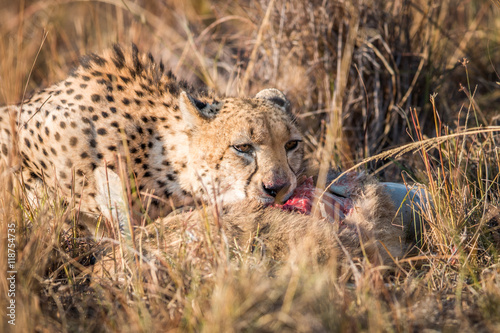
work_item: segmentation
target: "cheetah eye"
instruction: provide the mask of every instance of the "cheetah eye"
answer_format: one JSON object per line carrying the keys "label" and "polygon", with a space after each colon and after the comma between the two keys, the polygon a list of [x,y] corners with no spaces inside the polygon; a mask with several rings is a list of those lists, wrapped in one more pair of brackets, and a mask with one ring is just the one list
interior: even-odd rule
{"label": "cheetah eye", "polygon": [[250,144],[241,144],[237,145],[234,145],[231,147],[237,151],[237,152],[246,154],[250,154],[253,150],[253,146]]}
{"label": "cheetah eye", "polygon": [[292,141],[288,141],[285,145],[285,150],[288,151],[294,150],[298,145],[301,140],[290,140]]}

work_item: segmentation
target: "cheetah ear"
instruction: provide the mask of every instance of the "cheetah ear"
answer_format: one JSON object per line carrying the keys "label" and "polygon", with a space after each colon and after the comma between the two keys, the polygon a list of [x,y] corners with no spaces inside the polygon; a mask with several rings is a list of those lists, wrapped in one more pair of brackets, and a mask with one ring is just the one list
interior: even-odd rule
{"label": "cheetah ear", "polygon": [[255,98],[260,99],[266,99],[270,101],[277,106],[284,110],[288,112],[290,104],[289,100],[286,97],[284,93],[277,89],[273,88],[268,88],[270,89],[265,89],[256,94]]}
{"label": "cheetah ear", "polygon": [[212,104],[202,102],[191,96],[184,91],[182,91],[179,98],[179,107],[184,121],[187,126],[191,128],[194,128],[209,120],[214,118],[217,114],[220,109],[221,105],[220,103],[216,103]]}

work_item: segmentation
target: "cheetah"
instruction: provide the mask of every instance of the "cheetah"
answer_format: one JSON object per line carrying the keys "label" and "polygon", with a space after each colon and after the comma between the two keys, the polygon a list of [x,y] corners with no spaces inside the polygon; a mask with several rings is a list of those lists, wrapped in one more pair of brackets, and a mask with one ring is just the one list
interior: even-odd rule
{"label": "cheetah", "polygon": [[[302,136],[289,109],[289,102],[283,93],[276,89],[265,89],[252,98],[217,97],[203,89],[195,89],[184,81],[179,80],[150,54],[140,53],[134,44],[129,52],[115,44],[111,49],[101,55],[91,54],[83,58],[79,66],[64,80],[38,92],[17,106],[5,106],[0,109],[0,156],[7,158],[12,145],[16,144],[21,158],[20,174],[28,190],[35,191],[42,184],[68,201],[76,202],[81,210],[92,215],[101,213],[96,198],[97,194],[94,171],[101,166],[115,172],[121,164],[126,167],[138,194],[149,198],[148,215],[152,218],[167,214],[174,208],[197,200],[209,201],[216,197],[226,204],[247,199],[265,204],[286,200],[297,186],[297,179],[304,169]],[[144,211],[140,200],[135,200],[133,211]],[[18,140],[13,140],[16,131]]]}

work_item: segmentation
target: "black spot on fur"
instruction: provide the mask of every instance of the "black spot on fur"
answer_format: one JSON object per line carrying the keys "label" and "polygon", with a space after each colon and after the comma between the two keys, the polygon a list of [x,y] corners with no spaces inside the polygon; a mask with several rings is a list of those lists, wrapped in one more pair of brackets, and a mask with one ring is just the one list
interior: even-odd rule
{"label": "black spot on fur", "polygon": [[113,47],[113,56],[112,60],[116,67],[119,69],[123,68],[125,65],[125,57],[123,52],[121,48],[118,44],[114,44]]}
{"label": "black spot on fur", "polygon": [[186,90],[190,90],[189,87],[190,89],[189,85],[186,80],[180,80],[179,83],[178,83],[181,88],[181,89]]}
{"label": "black spot on fur", "polygon": [[91,60],[90,55],[88,55],[80,58],[80,64],[86,69],[92,68],[91,67]]}
{"label": "black spot on fur", "polygon": [[80,62],[83,68],[88,69],[90,68],[92,63],[93,63],[99,66],[102,66],[106,64],[106,60],[103,58],[95,54],[91,53],[81,58]]}
{"label": "black spot on fur", "polygon": [[149,60],[150,63],[153,64],[154,64],[154,58],[151,53],[148,53],[147,56]]}
{"label": "black spot on fur", "polygon": [[99,102],[100,100],[100,96],[98,94],[94,94],[91,96],[91,100],[94,102]]}
{"label": "black spot on fur", "polygon": [[125,76],[120,76],[120,79],[126,84],[130,82],[131,80],[131,79]]}
{"label": "black spot on fur", "polygon": [[140,73],[143,69],[143,66],[139,58],[139,52],[137,47],[134,43],[132,46],[132,57],[134,69],[136,74]]}
{"label": "black spot on fur", "polygon": [[171,81],[172,82],[168,82],[165,86],[165,90],[166,90],[172,94],[172,95],[177,96],[178,96],[179,92],[179,89],[175,82]]}
{"label": "black spot on fur", "polygon": [[71,146],[73,147],[77,145],[78,141],[79,140],[75,137],[71,137],[69,141],[70,145]]}
{"label": "black spot on fur", "polygon": [[2,153],[6,156],[8,155],[6,154],[10,151],[7,150],[7,145],[4,143],[2,143]]}
{"label": "black spot on fur", "polygon": [[107,134],[107,130],[104,128],[100,128],[97,130],[97,134],[101,135],[105,135]]}

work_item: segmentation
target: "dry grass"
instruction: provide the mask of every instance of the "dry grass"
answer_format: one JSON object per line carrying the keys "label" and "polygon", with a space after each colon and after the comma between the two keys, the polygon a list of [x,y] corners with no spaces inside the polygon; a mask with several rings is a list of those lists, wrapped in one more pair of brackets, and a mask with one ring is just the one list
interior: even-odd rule
{"label": "dry grass", "polygon": [[[168,252],[168,227],[142,229],[137,237],[135,254],[148,251],[151,261],[138,261],[122,241],[115,247],[111,239],[86,240],[77,228],[66,230],[79,219],[78,210],[63,206],[57,198],[44,196],[35,204],[27,202],[22,185],[8,172],[19,163],[16,154],[0,170],[0,225],[5,236],[10,223],[16,223],[16,327],[9,325],[4,314],[0,315],[1,331],[114,331],[125,332],[178,330],[195,331],[419,331],[425,328],[447,331],[500,331],[500,197],[497,102],[500,97],[496,59],[500,59],[500,26],[498,1],[368,1],[216,1],[138,1],[118,0],[84,1],[67,0],[55,1],[0,1],[0,104],[17,103],[29,92],[63,79],[84,53],[101,51],[116,41],[126,45],[132,42],[162,59],[180,77],[230,95],[252,94],[266,87],[276,87],[286,92],[307,136],[308,157],[319,169],[361,167],[386,180],[420,181],[428,186],[436,209],[426,214],[429,221],[419,255],[402,260],[396,269],[387,272],[366,262],[353,266],[350,280],[338,277],[336,263],[317,265],[300,256],[278,263],[248,248],[238,248],[208,224],[198,230],[196,241],[183,229],[176,253]],[[98,277],[90,278],[91,264],[103,257],[113,258]],[[7,267],[7,238],[3,236],[1,246],[0,267]],[[0,269],[0,294],[7,295],[6,269]],[[1,297],[0,308],[6,311],[8,298]]]}

